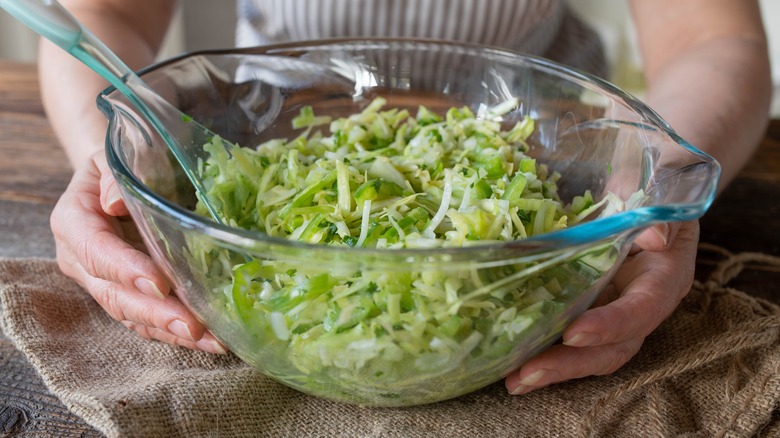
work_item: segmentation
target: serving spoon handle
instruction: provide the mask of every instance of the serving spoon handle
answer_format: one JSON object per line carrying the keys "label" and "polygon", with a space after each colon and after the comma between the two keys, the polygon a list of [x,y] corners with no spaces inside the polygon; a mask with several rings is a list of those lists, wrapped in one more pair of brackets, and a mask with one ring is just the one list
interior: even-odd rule
{"label": "serving spoon handle", "polygon": [[[163,139],[191,182],[213,218],[219,223],[223,223],[216,209],[208,199],[203,183],[198,173],[198,158],[202,153],[202,145],[217,135],[188,117],[158,94],[150,87],[100,40],[87,29],[56,0],[0,0],[0,6],[22,23],[69,53],[105,79],[134,104]],[[188,144],[183,144],[181,139],[189,139]]]}

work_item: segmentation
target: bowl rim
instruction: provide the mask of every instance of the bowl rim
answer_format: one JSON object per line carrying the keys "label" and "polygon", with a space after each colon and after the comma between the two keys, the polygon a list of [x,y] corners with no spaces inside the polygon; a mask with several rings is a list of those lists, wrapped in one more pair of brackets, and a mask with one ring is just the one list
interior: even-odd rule
{"label": "bowl rim", "polygon": [[[383,44],[421,44],[481,51],[521,58],[525,61],[571,78],[593,84],[599,89],[620,99],[633,110],[654,124],[628,123],[642,129],[660,130],[675,143],[699,158],[711,168],[712,177],[699,198],[694,202],[636,207],[569,227],[520,240],[497,242],[455,247],[385,249],[326,245],[295,241],[217,223],[213,219],[198,215],[161,197],[139,180],[118,155],[112,144],[113,107],[108,101],[108,96],[119,91],[113,86],[106,87],[97,97],[97,105],[110,121],[104,145],[108,164],[118,182],[142,198],[154,209],[173,218],[182,226],[241,249],[258,244],[286,247],[291,250],[324,251],[328,253],[350,253],[361,257],[372,255],[383,257],[389,254],[418,257],[439,256],[443,253],[466,257],[476,251],[522,251],[525,255],[557,249],[566,249],[598,242],[634,231],[634,237],[640,231],[657,223],[694,220],[702,216],[714,200],[721,172],[719,163],[712,157],[681,138],[665,120],[642,101],[608,81],[586,72],[566,66],[545,58],[504,48],[480,44],[420,38],[350,37],[297,41],[251,47],[190,51],[152,64],[138,71],[139,77],[180,61],[200,56],[243,55],[279,55],[290,50],[322,49],[330,46],[355,47]],[[628,122],[615,120],[624,124]]]}

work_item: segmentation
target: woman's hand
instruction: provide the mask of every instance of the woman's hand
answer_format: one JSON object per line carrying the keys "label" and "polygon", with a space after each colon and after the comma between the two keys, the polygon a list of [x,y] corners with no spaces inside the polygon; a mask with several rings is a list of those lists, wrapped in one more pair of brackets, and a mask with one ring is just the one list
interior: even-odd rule
{"label": "woman's hand", "polygon": [[[652,1],[632,0],[631,6],[648,86],[646,100],[683,138],[718,160],[722,167],[721,188],[728,184],[748,160],[757,146],[766,126],[772,87],[767,44],[758,1],[704,0],[662,0]],[[637,241],[638,251],[630,255],[599,302],[573,322],[563,334],[563,342],[543,352],[506,378],[506,388],[515,395],[555,383],[585,376],[609,374],[620,368],[637,353],[646,336],[671,314],[692,284],[699,230],[697,221],[669,226],[654,227],[642,234]],[[610,303],[610,295],[619,295]]]}
{"label": "woman's hand", "polygon": [[579,317],[564,331],[562,344],[557,344],[533,358],[505,379],[505,386],[513,394],[523,394],[548,385],[576,378],[613,373],[625,364],[638,352],[646,337],[670,315],[690,289],[692,285],[699,234],[699,226],[697,221],[678,224],[656,226],[644,232],[637,240],[635,248],[622,265],[613,280],[594,306]]}
{"label": "woman's hand", "polygon": [[95,152],[76,172],[68,187],[57,203],[51,217],[51,226],[56,243],[57,259],[60,269],[89,292],[110,316],[144,337],[213,353],[225,353],[225,349],[186,308],[181,301],[171,294],[168,282],[147,254],[136,229],[129,217],[118,188],[102,152]]}

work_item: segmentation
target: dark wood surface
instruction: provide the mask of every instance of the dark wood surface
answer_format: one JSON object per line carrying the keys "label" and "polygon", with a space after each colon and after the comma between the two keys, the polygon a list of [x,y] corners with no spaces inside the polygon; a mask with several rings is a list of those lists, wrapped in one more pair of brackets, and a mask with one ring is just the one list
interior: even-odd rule
{"label": "dark wood surface", "polygon": [[[54,257],[55,249],[48,222],[52,208],[69,181],[71,170],[49,127],[40,102],[35,69],[33,65],[11,63],[0,60],[0,257]],[[720,246],[734,252],[762,252],[780,256],[780,120],[772,123],[758,153],[738,178],[718,199],[702,221],[702,241]],[[98,432],[73,415],[49,392],[21,353],[0,332],[0,436],[12,436],[18,434],[41,436],[101,436]],[[760,266],[750,266],[732,285],[751,294],[779,303],[780,272]],[[716,253],[702,250],[698,262],[698,278],[703,279],[721,257]]]}
{"label": "dark wood surface", "polygon": [[[55,253],[54,242],[49,229],[49,216],[60,194],[64,191],[72,172],[64,153],[58,146],[44,114],[38,89],[35,66],[0,61],[0,257],[53,257]],[[37,436],[96,437],[102,435],[68,410],[46,387],[22,354],[0,333],[0,436]]]}

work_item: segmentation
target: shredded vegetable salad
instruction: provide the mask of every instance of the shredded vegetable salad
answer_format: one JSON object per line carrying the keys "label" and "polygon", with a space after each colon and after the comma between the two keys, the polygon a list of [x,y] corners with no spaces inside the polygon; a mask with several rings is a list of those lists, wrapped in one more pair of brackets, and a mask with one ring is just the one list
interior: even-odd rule
{"label": "shredded vegetable salad", "polygon": [[[230,225],[303,242],[359,247],[408,248],[468,245],[472,242],[490,242],[515,240],[556,230],[577,222],[597,208],[589,192],[575,199],[571,205],[563,206],[557,194],[558,174],[526,155],[528,138],[534,130],[534,121],[527,117],[507,131],[501,129],[500,117],[517,106],[517,101],[510,101],[490,109],[487,118],[477,119],[469,108],[450,108],[443,118],[421,106],[415,117],[406,110],[382,110],[386,100],[378,97],[359,114],[331,121],[328,117],[314,115],[311,107],[305,107],[293,121],[294,128],[307,128],[302,135],[290,141],[279,139],[266,142],[255,149],[237,148],[229,155],[218,137],[204,147],[211,154],[202,171],[209,196]],[[328,124],[332,135],[324,136],[317,128]],[[200,204],[198,212],[205,215],[207,211]]]}
{"label": "shredded vegetable salad", "polygon": [[[468,107],[452,108],[440,115],[422,107],[414,114],[402,109],[385,109],[385,99],[377,98],[358,114],[333,120],[304,107],[292,125],[304,132],[296,138],[270,140],[253,149],[236,147],[228,155],[217,138],[205,146],[211,157],[200,168],[209,197],[230,225],[311,244],[393,249],[455,247],[521,239],[573,225],[605,206],[611,211],[624,208],[618,198],[608,196],[596,203],[588,191],[564,206],[557,193],[558,174],[526,154],[535,123],[528,116],[509,129],[502,129],[501,116],[517,107],[516,99],[493,107],[478,119]],[[489,269],[462,267],[452,270],[402,270],[395,272],[339,266],[330,269],[274,259],[237,260],[218,248],[193,242],[189,248],[198,270],[209,273],[220,308],[256,340],[257,356],[266,358],[265,372],[302,390],[324,396],[363,404],[400,405],[428,402],[469,392],[500,378],[513,351],[538,349],[559,335],[568,320],[565,311],[581,292],[592,287],[617,258],[614,246],[606,244],[578,257],[563,255],[541,263],[505,265]],[[209,215],[201,203],[195,211]]]}

